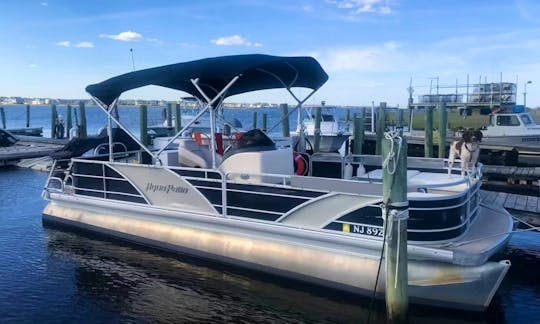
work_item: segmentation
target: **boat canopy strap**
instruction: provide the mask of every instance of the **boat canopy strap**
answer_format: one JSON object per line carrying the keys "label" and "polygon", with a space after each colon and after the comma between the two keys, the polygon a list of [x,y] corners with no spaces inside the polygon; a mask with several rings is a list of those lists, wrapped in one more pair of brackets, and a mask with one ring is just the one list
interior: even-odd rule
{"label": "boat canopy strap", "polygon": [[[221,90],[225,88],[234,77],[241,75],[240,79],[223,94],[223,98],[238,94],[252,91],[269,89],[301,87],[317,90],[328,80],[328,76],[317,61],[311,57],[285,57],[256,54],[224,56],[162,66],[128,73],[111,78],[100,83],[90,85],[86,87],[86,91],[106,106],[111,107],[111,105],[123,92],[148,85],[156,85],[183,91],[201,100],[208,102],[208,97],[213,98],[219,94]],[[197,87],[192,83],[196,78]],[[203,93],[208,96],[206,99]]]}

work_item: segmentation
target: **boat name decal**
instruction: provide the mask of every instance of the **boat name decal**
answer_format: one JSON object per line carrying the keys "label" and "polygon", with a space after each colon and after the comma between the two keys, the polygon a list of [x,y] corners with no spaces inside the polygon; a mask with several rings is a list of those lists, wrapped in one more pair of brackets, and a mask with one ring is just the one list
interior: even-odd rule
{"label": "boat name decal", "polygon": [[167,194],[171,193],[169,192],[185,194],[188,193],[188,188],[180,186],[175,186],[171,184],[167,185],[157,184],[151,183],[153,182],[148,182],[146,187],[146,191],[149,192],[163,192]]}
{"label": "boat name decal", "polygon": [[526,138],[522,138],[522,142],[532,142],[532,141],[536,142],[540,141],[540,137],[530,137]]}

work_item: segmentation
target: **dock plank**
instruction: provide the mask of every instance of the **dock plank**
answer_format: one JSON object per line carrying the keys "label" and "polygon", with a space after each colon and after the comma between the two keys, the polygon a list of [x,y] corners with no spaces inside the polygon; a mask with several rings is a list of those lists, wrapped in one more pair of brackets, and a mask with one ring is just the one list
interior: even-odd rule
{"label": "dock plank", "polygon": [[482,196],[482,201],[487,204],[490,204],[494,202],[497,196],[497,192],[489,191],[485,191],[483,197]]}
{"label": "dock plank", "polygon": [[494,202],[495,205],[500,206],[504,206],[505,203],[509,193],[499,192]]}
{"label": "dock plank", "polygon": [[514,209],[521,210],[525,210],[526,208],[527,200],[527,196],[521,195],[517,195],[517,197],[515,207]]}
{"label": "dock plank", "polygon": [[509,194],[505,202],[504,207],[507,208],[515,209],[516,200],[517,196],[516,194]]}
{"label": "dock plank", "polygon": [[539,197],[531,196],[527,196],[527,200],[525,210],[531,212],[537,212],[538,198]]}

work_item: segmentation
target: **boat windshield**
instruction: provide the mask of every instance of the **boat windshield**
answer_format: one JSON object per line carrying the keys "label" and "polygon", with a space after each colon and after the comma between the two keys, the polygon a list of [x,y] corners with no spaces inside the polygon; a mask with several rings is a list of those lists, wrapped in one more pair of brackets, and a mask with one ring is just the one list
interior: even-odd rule
{"label": "boat windshield", "polygon": [[521,113],[520,118],[524,125],[528,126],[533,125],[534,125],[534,123],[530,115],[528,114],[522,114]]}
{"label": "boat windshield", "polygon": [[326,121],[325,122],[329,121],[333,121],[335,120],[333,115],[322,114],[322,121]]}
{"label": "boat windshield", "polygon": [[520,126],[520,123],[516,115],[500,115],[498,116],[497,117],[497,126]]}

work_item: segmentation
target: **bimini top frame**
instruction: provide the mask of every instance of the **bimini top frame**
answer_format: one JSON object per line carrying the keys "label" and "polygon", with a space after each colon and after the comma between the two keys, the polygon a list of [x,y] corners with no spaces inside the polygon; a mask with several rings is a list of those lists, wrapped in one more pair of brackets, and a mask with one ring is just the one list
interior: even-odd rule
{"label": "bimini top frame", "polygon": [[[112,125],[111,120],[130,135],[139,145],[157,160],[163,149],[154,154],[126,129],[112,113],[118,99],[121,94],[126,91],[149,85],[155,85],[183,91],[201,100],[206,105],[193,120],[183,127],[188,127],[207,111],[210,111],[210,118],[212,137],[211,146],[213,154],[212,164],[215,169],[215,144],[214,140],[215,122],[215,109],[227,97],[251,91],[282,88],[286,89],[297,102],[296,110],[327,81],[328,76],[317,61],[310,57],[283,57],[257,54],[225,56],[180,63],[132,72],[111,78],[100,83],[87,86],[86,90],[107,114],[109,118],[109,135]],[[311,88],[312,92],[303,99],[299,99],[292,91],[294,87]],[[182,132],[178,132],[170,141],[174,141]],[[110,147],[110,157],[112,161],[112,147]]]}

